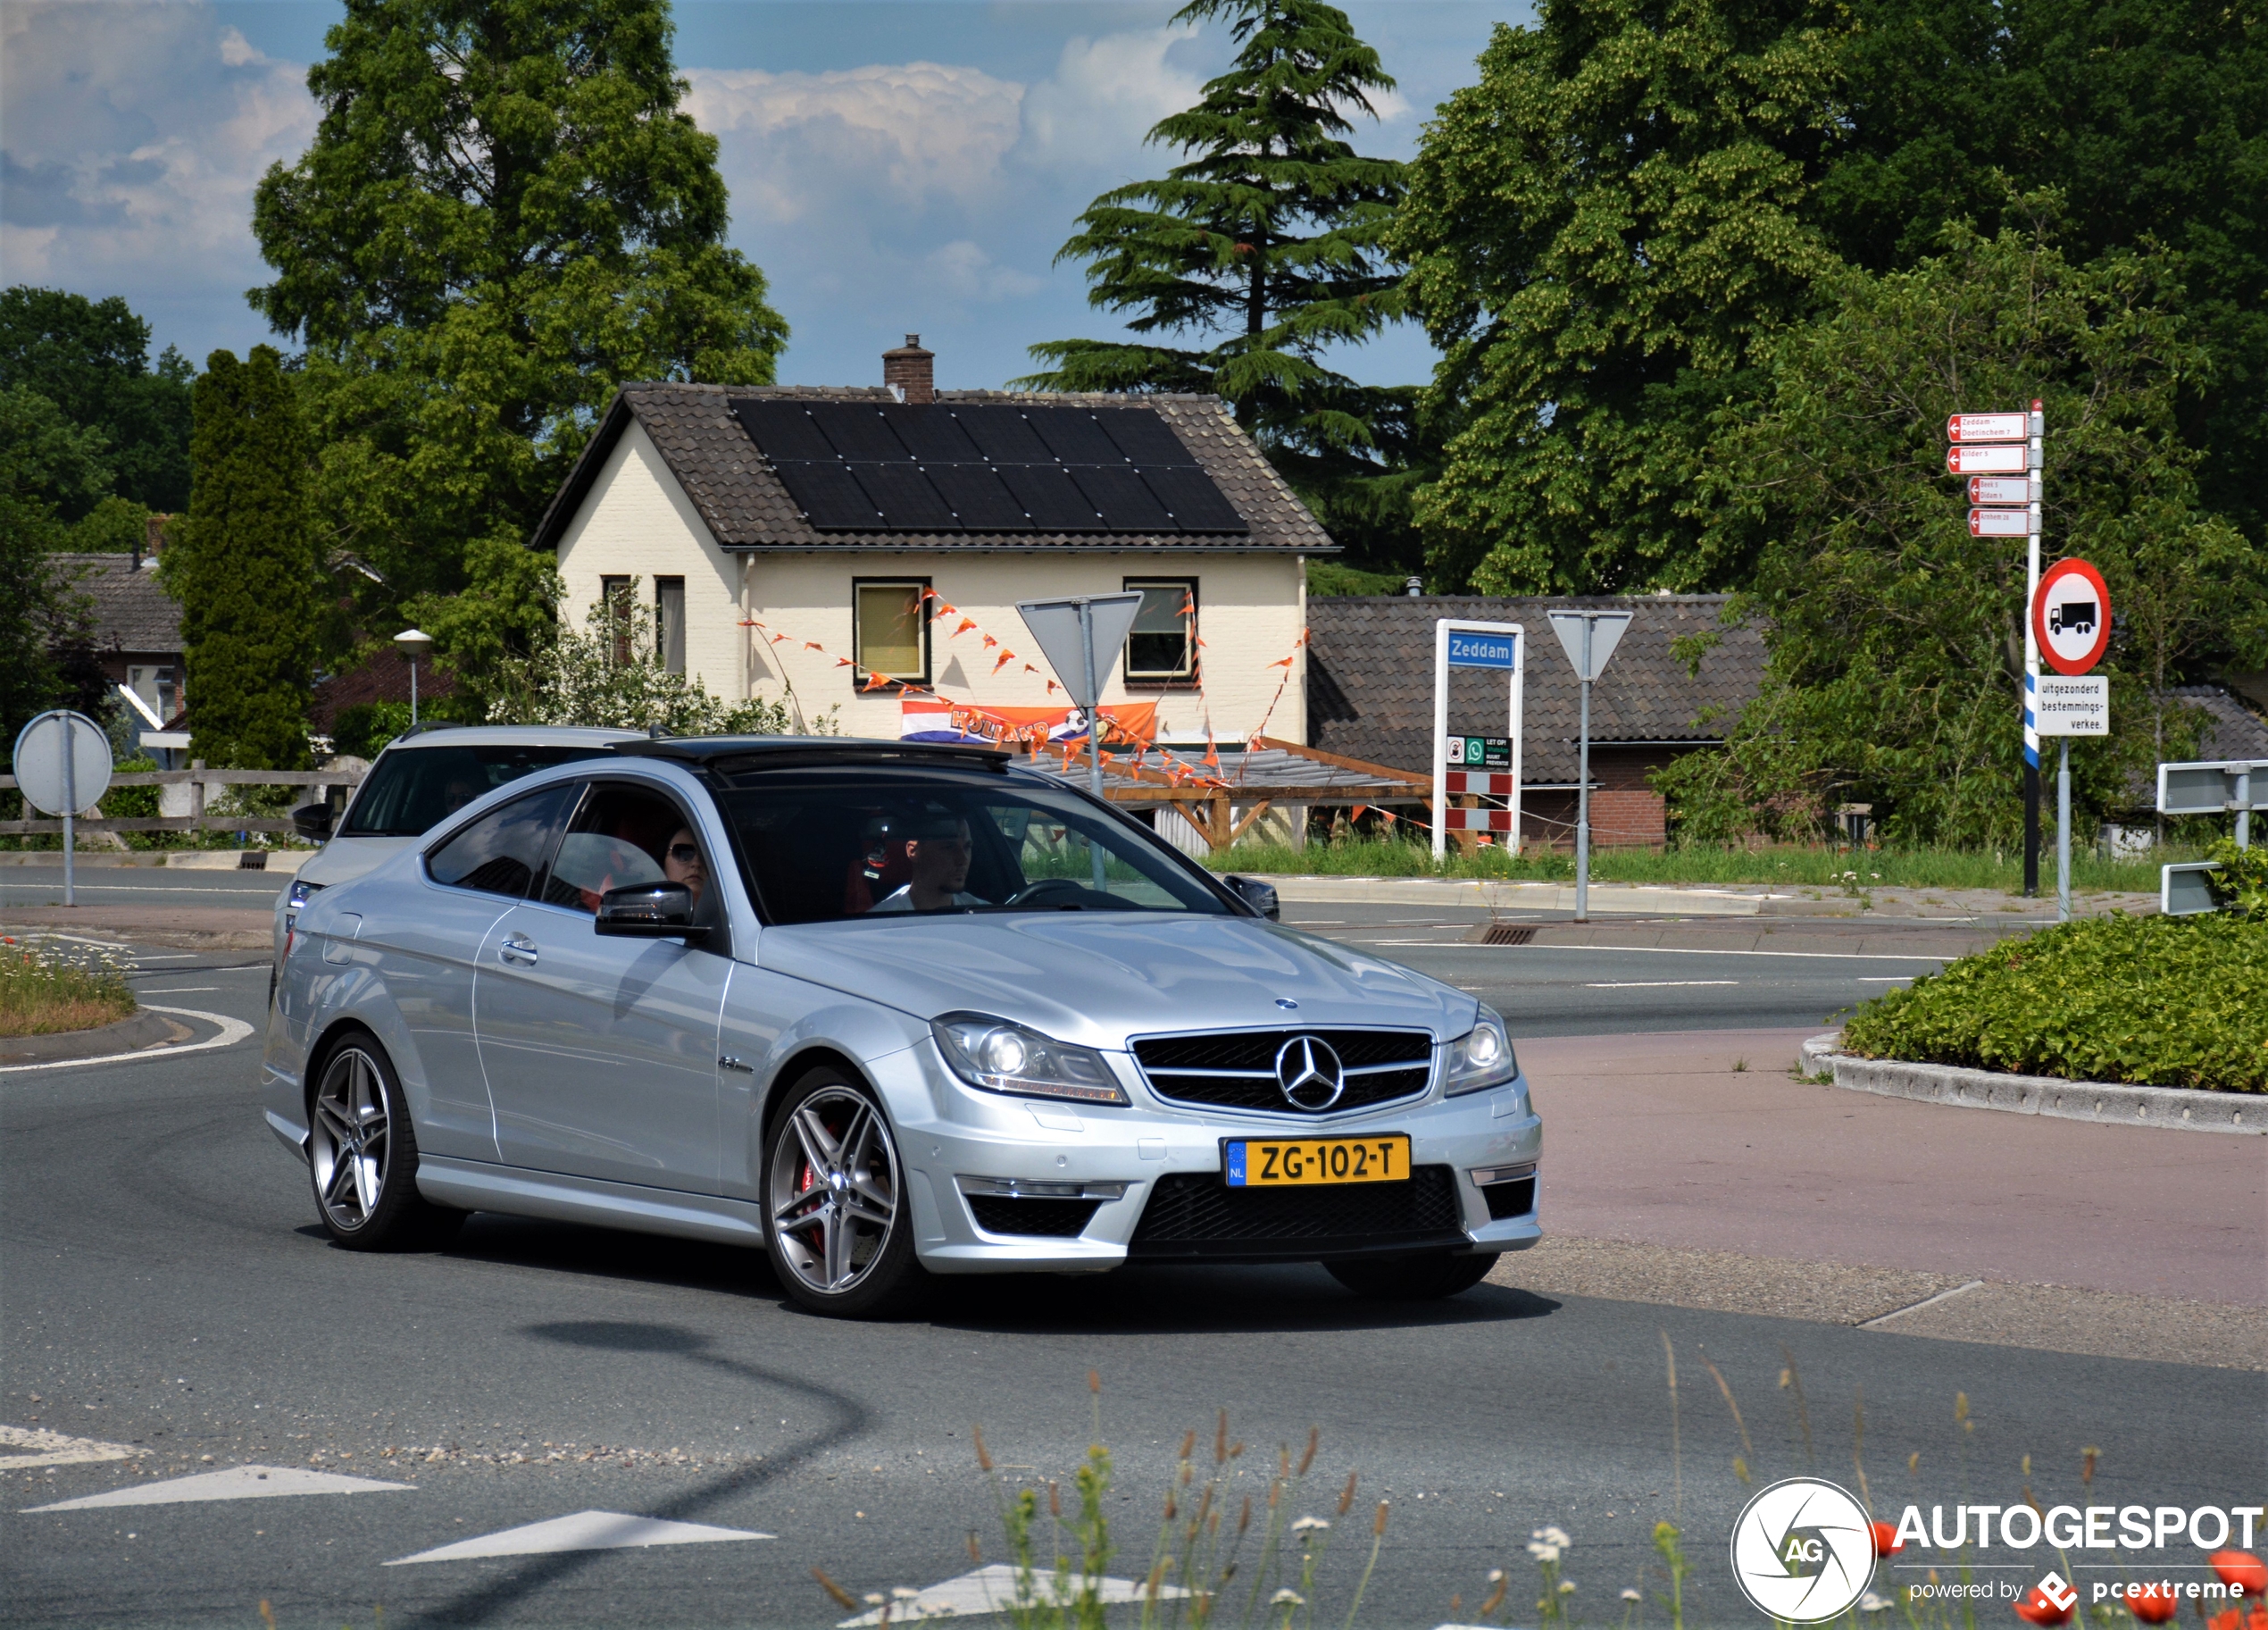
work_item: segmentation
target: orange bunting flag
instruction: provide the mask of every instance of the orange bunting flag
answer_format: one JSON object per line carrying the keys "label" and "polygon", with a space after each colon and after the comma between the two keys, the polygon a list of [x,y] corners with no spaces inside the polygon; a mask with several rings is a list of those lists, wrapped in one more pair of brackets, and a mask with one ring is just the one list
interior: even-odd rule
{"label": "orange bunting flag", "polygon": [[1368,809],[1370,806],[1358,804],[1353,807],[1350,820],[1358,821],[1363,814]]}
{"label": "orange bunting flag", "polygon": [[1288,656],[1268,665],[1288,668],[1294,665],[1295,657]]}
{"label": "orange bunting flag", "polygon": [[874,673],[863,687],[863,690],[871,691],[884,688],[890,682],[887,674]]}
{"label": "orange bunting flag", "polygon": [[824,655],[824,648],[817,642],[805,641],[804,645],[804,648],[818,651]]}
{"label": "orange bunting flag", "polygon": [[1023,665],[1023,671],[1037,674],[1039,671],[1032,665],[1027,663]]}
{"label": "orange bunting flag", "polygon": [[1100,763],[1106,767],[1113,762],[1115,756],[1105,750],[1099,753]]}
{"label": "orange bunting flag", "polygon": [[975,629],[979,626],[972,620],[964,617],[950,637],[956,638],[962,634]]}
{"label": "orange bunting flag", "polygon": [[775,634],[771,637],[773,643],[779,643],[786,641],[790,636],[784,634]]}
{"label": "orange bunting flag", "polygon": [[996,660],[992,672],[996,673],[1003,667],[1014,659],[1014,654],[1011,651],[1004,650],[1000,657]]}
{"label": "orange bunting flag", "polygon": [[995,638],[988,634],[981,635],[982,648],[990,649],[999,646],[1000,642]]}
{"label": "orange bunting flag", "polygon": [[837,658],[837,666],[853,666],[855,665],[850,659],[845,658]]}
{"label": "orange bunting flag", "polygon": [[1046,693],[1052,695],[1059,687],[1056,681],[1050,680],[1046,681]]}
{"label": "orange bunting flag", "polygon": [[1207,732],[1207,748],[1204,759],[1205,764],[1215,769],[1219,768],[1221,764],[1213,730],[1208,724]]}

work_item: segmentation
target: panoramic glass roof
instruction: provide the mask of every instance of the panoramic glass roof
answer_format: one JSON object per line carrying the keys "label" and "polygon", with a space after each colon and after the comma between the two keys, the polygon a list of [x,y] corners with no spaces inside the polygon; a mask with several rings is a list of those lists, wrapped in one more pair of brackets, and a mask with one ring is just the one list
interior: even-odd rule
{"label": "panoramic glass roof", "polygon": [[820,531],[1243,534],[1249,528],[1163,418],[1146,409],[987,404],[949,405],[739,399],[731,407],[812,525]]}

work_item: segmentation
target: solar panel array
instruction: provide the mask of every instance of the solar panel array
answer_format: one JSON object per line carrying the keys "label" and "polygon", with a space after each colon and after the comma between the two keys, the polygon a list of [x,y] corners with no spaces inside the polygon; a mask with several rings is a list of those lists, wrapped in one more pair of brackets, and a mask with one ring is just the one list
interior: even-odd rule
{"label": "solar panel array", "polygon": [[910,405],[771,399],[735,399],[732,409],[814,530],[863,531],[1243,534],[1249,528],[1163,418],[1145,409],[975,404]]}

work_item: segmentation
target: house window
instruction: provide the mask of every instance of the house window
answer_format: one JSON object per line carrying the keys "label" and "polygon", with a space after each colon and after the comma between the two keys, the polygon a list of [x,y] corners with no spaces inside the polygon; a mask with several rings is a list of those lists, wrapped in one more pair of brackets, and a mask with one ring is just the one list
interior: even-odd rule
{"label": "house window", "polygon": [[1197,581],[1193,579],[1127,579],[1122,585],[1127,590],[1138,590],[1143,597],[1125,647],[1125,674],[1129,681],[1156,683],[1194,680],[1197,671]]}
{"label": "house window", "polygon": [[861,671],[855,677],[863,684],[871,673],[923,685],[929,681],[929,644],[924,597],[930,585],[925,580],[854,580],[855,660]]}
{"label": "house window", "polygon": [[135,665],[129,668],[128,687],[163,721],[171,721],[178,711],[175,671],[171,666],[149,666]]}
{"label": "house window", "polygon": [[680,674],[686,672],[685,580],[681,577],[657,577],[656,581],[656,639],[663,667],[667,673]]}
{"label": "house window", "polygon": [[633,659],[633,577],[608,575],[600,579],[601,601],[607,608],[607,621],[612,631],[612,661],[618,665],[627,665]]}

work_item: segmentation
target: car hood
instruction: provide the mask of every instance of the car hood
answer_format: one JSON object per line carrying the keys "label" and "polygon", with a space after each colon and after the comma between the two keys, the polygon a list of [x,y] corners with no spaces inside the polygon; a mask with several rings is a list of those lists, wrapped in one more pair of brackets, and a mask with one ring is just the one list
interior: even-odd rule
{"label": "car hood", "polygon": [[1446,1040],[1470,1029],[1478,1006],[1472,997],[1408,969],[1298,931],[1249,918],[1104,913],[1022,914],[854,921],[764,929],[757,949],[758,963],[774,971],[887,1004],[926,1020],[963,1008],[1013,1019],[1070,1042],[1119,1049],[1132,1034],[1242,1027],[1381,1025],[1423,1028]]}
{"label": "car hood", "polygon": [[301,865],[296,874],[298,879],[327,889],[363,876],[386,861],[415,846],[419,840],[413,836],[396,837],[334,837]]}

